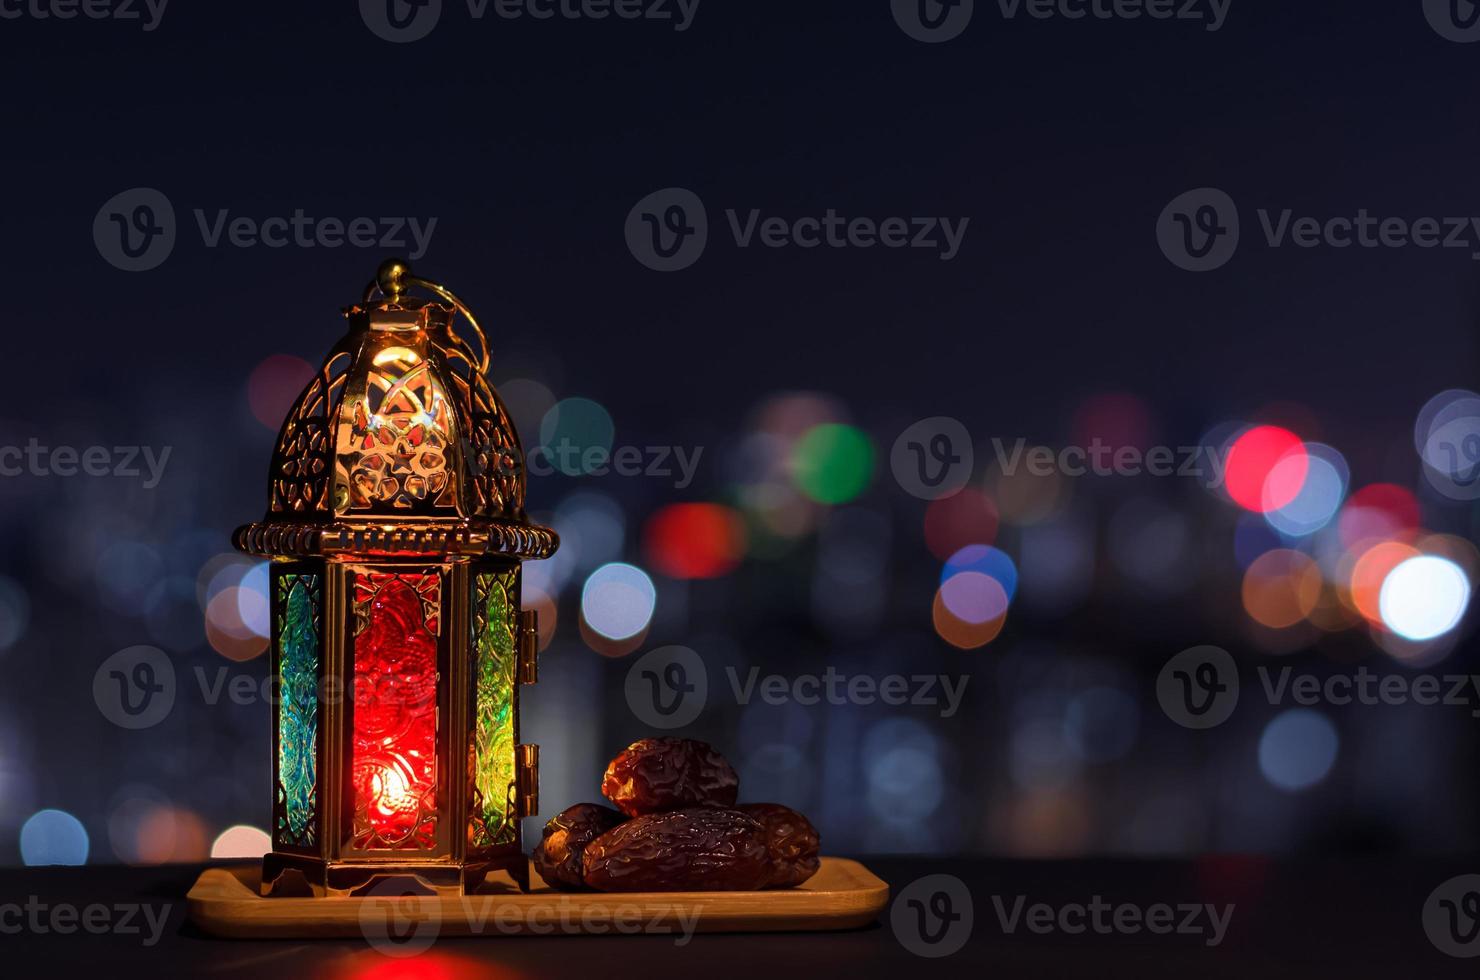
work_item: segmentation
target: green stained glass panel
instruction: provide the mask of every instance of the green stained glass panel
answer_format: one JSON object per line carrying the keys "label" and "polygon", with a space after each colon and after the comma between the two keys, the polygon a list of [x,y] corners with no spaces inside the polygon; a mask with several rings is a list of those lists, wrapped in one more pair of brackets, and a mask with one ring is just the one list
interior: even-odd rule
{"label": "green stained glass panel", "polygon": [[513,842],[515,828],[513,791],[515,776],[514,733],[514,706],[517,615],[515,570],[499,573],[478,573],[475,578],[474,724],[473,735],[474,812],[470,829],[471,844],[476,847],[490,847]]}
{"label": "green stained glass panel", "polygon": [[318,681],[320,657],[320,576],[308,574],[282,574],[277,578],[279,679],[276,842],[289,846],[312,847],[317,845],[316,808],[316,759],[318,720]]}

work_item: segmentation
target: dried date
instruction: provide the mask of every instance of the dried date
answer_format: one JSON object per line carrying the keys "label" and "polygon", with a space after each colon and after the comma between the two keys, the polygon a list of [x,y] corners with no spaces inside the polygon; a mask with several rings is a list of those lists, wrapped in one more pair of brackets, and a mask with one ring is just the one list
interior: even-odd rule
{"label": "dried date", "polygon": [[533,862],[538,873],[550,886],[563,890],[585,890],[582,859],[584,850],[596,838],[622,823],[626,818],[620,813],[608,807],[583,802],[570,807],[551,819],[544,829],[541,842],[534,851]]}
{"label": "dried date", "polygon": [[743,804],[738,809],[757,820],[763,827],[771,868],[769,887],[791,887],[801,884],[814,875],[820,867],[820,834],[805,816],[783,805],[771,803]]}
{"label": "dried date", "polygon": [[665,737],[639,739],[612,760],[603,776],[602,793],[624,814],[635,816],[698,806],[731,807],[737,799],[738,778],[730,764],[707,743],[694,740]]}
{"label": "dried date", "polygon": [[762,825],[752,817],[737,810],[703,807],[645,815],[631,820],[603,834],[586,847],[584,855],[584,881],[589,887],[608,892],[658,891],[746,891],[764,888],[773,872]]}

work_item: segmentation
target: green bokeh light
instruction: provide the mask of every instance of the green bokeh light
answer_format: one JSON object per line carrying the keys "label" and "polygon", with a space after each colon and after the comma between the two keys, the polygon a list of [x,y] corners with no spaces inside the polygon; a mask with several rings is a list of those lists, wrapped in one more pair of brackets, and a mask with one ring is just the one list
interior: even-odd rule
{"label": "green bokeh light", "polygon": [[820,503],[833,505],[846,503],[856,498],[866,489],[872,478],[875,462],[875,450],[867,434],[853,426],[829,423],[816,426],[806,432],[795,446],[792,456],[792,468],[799,489],[809,498]]}

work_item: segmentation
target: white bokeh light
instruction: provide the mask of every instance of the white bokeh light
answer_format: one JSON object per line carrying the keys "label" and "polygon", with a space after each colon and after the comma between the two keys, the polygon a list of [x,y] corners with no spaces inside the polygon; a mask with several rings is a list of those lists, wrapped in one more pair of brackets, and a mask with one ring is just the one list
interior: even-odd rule
{"label": "white bokeh light", "polygon": [[1387,628],[1408,640],[1425,641],[1443,635],[1457,626],[1466,612],[1471,592],[1471,586],[1463,570],[1453,562],[1436,556],[1421,556],[1406,560],[1394,568],[1383,581],[1379,598],[1380,615]]}

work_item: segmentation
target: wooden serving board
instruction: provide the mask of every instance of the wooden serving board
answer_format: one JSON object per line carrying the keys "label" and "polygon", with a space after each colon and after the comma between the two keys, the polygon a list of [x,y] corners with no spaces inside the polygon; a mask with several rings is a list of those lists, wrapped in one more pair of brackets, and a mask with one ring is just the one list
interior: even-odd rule
{"label": "wooden serving board", "polygon": [[710,932],[844,930],[871,924],[888,902],[888,886],[855,860],[823,857],[818,873],[800,887],[756,892],[576,893],[551,890],[531,867],[531,892],[521,893],[507,875],[489,876],[495,892],[465,896],[377,896],[338,898],[263,897],[259,894],[260,864],[206,869],[186,896],[191,920],[209,934],[231,938],[297,938],[344,937],[383,938],[390,922],[397,937],[607,934],[686,934]]}

